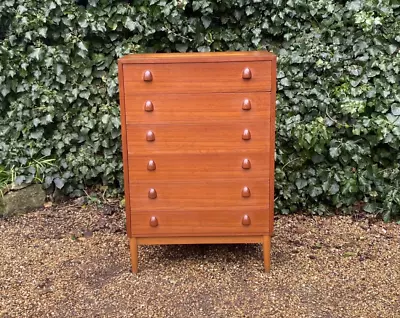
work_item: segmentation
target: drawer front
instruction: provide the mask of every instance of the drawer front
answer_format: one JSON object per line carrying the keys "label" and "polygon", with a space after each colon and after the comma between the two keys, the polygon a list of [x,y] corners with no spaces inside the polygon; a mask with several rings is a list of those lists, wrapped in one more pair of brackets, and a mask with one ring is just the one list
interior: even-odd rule
{"label": "drawer front", "polygon": [[180,212],[172,210],[164,211],[136,211],[131,214],[131,228],[134,236],[168,236],[185,235],[189,236],[202,235],[235,235],[258,234],[262,235],[270,232],[269,223],[270,218],[267,209],[246,209],[236,210],[216,210],[210,211],[198,210],[190,211],[190,213]]}
{"label": "drawer front", "polygon": [[188,211],[200,208],[206,210],[214,209],[220,207],[255,207],[262,208],[267,206],[269,201],[269,184],[268,180],[253,179],[249,180],[244,180],[218,181],[207,181],[201,180],[193,182],[170,182],[166,181],[130,182],[130,203],[132,210],[139,210],[162,211],[169,210],[184,211]]}
{"label": "drawer front", "polygon": [[264,178],[266,181],[270,176],[272,172],[270,165],[270,154],[266,152],[250,154],[239,154],[235,152],[234,153],[212,154],[151,154],[136,156],[130,156],[128,161],[129,171],[129,179],[131,182],[152,181],[185,181],[190,180],[194,181],[199,180],[219,180],[236,179],[247,180],[250,178]]}
{"label": "drawer front", "polygon": [[[210,63],[152,64],[127,64],[123,65],[124,77],[124,86],[125,94],[129,96],[144,92],[149,93],[169,93],[234,92],[265,91],[271,91],[271,61],[250,61],[248,62]],[[252,78],[242,78],[247,76]]]}
{"label": "drawer front", "polygon": [[270,119],[270,114],[271,94],[267,92],[256,92],[252,93],[225,93],[203,94],[141,94],[126,97],[125,103],[126,115],[126,122],[138,124],[149,123],[181,123],[194,122],[194,123],[218,121],[224,120],[228,122],[247,122],[256,120],[261,118],[266,119]]}
{"label": "drawer front", "polygon": [[127,133],[128,155],[132,155],[164,153],[212,153],[234,152],[245,153],[261,151],[267,151],[271,146],[270,131],[268,121],[260,121],[253,123],[239,123],[235,124],[225,123],[217,124],[215,123],[187,125],[183,124],[170,125],[164,124],[153,124],[127,125]]}

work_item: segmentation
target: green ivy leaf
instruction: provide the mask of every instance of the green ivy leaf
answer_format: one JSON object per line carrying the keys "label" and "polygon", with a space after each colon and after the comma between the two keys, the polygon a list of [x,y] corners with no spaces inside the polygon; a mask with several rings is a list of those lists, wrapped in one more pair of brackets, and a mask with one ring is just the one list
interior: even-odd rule
{"label": "green ivy leaf", "polygon": [[103,124],[107,124],[109,121],[110,116],[108,114],[104,114],[102,117],[102,120]]}
{"label": "green ivy leaf", "polygon": [[286,77],[281,79],[279,80],[281,81],[279,81],[281,85],[286,86],[286,87],[290,86],[290,80]]}
{"label": "green ivy leaf", "polygon": [[63,179],[59,178],[54,178],[53,183],[54,181],[55,186],[59,189],[62,189],[64,187],[65,183]]}
{"label": "green ivy leaf", "polygon": [[250,5],[248,7],[247,5],[245,11],[247,16],[248,16],[254,13],[255,11],[255,7]]}
{"label": "green ivy leaf", "polygon": [[38,61],[40,60],[43,54],[42,48],[38,47],[40,48],[34,48],[32,52],[33,53],[30,53],[29,57],[30,57],[37,60]]}
{"label": "green ivy leaf", "polygon": [[77,43],[78,48],[83,51],[87,52],[88,50],[88,49],[85,44],[81,41]]}
{"label": "green ivy leaf", "polygon": [[134,21],[129,17],[127,17],[125,21],[124,26],[131,31],[137,30],[136,29],[138,25],[138,23]]}
{"label": "green ivy leaf", "polygon": [[182,53],[186,52],[188,48],[188,44],[186,43],[182,44],[175,44],[176,49],[177,51]]}
{"label": "green ivy leaf", "polygon": [[211,17],[206,16],[202,16],[201,19],[202,23],[204,27],[205,28],[207,29],[210,25],[212,20]]}
{"label": "green ivy leaf", "polygon": [[329,149],[329,153],[332,158],[337,158],[340,154],[339,147],[332,147]]}
{"label": "green ivy leaf", "polygon": [[44,148],[41,152],[43,156],[46,156],[47,157],[51,155],[51,149],[49,148]]}
{"label": "green ivy leaf", "polygon": [[296,185],[299,190],[300,190],[307,186],[307,184],[308,184],[306,180],[302,179],[297,179],[296,181]]}
{"label": "green ivy leaf", "polygon": [[322,194],[323,192],[322,188],[321,187],[317,187],[315,186],[313,187],[312,188],[310,193],[311,197],[313,197],[314,198]]}
{"label": "green ivy leaf", "polygon": [[369,203],[367,204],[363,207],[363,210],[368,213],[375,213],[377,211],[377,207],[375,203]]}
{"label": "green ivy leaf", "polygon": [[330,187],[328,192],[329,192],[330,195],[334,195],[338,193],[340,189],[339,185],[337,183],[333,183]]}
{"label": "green ivy leaf", "polygon": [[391,111],[394,116],[400,116],[400,104],[392,104],[391,107]]}

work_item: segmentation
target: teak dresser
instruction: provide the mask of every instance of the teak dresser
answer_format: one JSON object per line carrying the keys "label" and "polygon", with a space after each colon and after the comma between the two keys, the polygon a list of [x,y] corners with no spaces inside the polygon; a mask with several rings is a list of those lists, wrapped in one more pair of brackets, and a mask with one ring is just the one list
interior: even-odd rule
{"label": "teak dresser", "polygon": [[118,60],[122,132],[127,232],[130,242],[132,271],[136,273],[138,269],[138,245],[161,244],[263,243],[264,265],[266,271],[270,270],[270,243],[273,230],[275,117],[276,79],[276,55],[263,51],[250,52],[132,54]]}

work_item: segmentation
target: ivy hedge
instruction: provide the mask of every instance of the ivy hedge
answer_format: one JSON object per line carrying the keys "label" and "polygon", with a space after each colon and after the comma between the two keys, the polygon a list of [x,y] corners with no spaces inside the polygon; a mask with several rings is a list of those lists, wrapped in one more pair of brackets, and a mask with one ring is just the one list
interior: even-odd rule
{"label": "ivy hedge", "polygon": [[[267,49],[279,55],[276,160],[276,211],[284,213],[306,210],[321,214],[337,209],[341,211],[363,211],[380,214],[387,220],[400,216],[400,85],[400,6],[398,1],[382,0],[168,0],[142,0],[128,1],[106,0],[71,1],[63,0],[1,0],[0,6],[0,168],[16,170],[17,182],[30,182],[38,176],[38,167],[43,167],[43,181],[48,186],[53,183],[70,195],[80,195],[85,186],[100,184],[121,190],[122,168],[117,73],[117,59],[127,53],[247,50]],[[41,160],[55,160],[53,165],[30,165]]]}

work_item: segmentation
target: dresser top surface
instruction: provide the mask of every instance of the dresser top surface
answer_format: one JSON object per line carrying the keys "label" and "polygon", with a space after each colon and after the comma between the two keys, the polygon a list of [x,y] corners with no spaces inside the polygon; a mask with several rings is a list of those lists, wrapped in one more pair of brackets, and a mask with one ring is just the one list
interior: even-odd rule
{"label": "dresser top surface", "polygon": [[142,64],[151,63],[194,63],[205,62],[203,63],[216,62],[225,62],[248,61],[260,61],[264,60],[269,61],[276,60],[276,55],[267,51],[231,51],[229,52],[200,52],[178,53],[156,53],[134,54],[127,55],[119,59],[120,64],[138,63]]}

